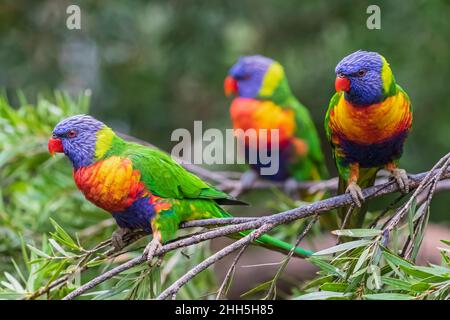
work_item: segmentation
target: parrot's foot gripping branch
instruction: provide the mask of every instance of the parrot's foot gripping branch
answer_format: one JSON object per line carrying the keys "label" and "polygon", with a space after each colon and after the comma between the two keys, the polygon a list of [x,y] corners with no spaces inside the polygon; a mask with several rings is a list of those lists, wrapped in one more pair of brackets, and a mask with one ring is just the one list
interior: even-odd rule
{"label": "parrot's foot gripping branch", "polygon": [[125,235],[126,235],[131,232],[131,230],[127,228],[120,228],[113,232],[111,239],[111,243],[115,250],[115,251],[119,251],[123,248],[124,248],[126,244],[124,240]]}
{"label": "parrot's foot gripping branch", "polygon": [[352,198],[354,203],[357,207],[361,207],[362,203],[364,200],[365,199],[360,186],[355,182],[353,181],[354,182],[350,182],[345,192],[350,194]]}
{"label": "parrot's foot gripping branch", "polygon": [[[156,237],[154,237],[150,243],[146,246],[143,253],[146,258],[147,262],[151,268],[153,266],[152,262],[153,258],[154,257],[156,252],[162,248],[162,245],[160,240]],[[161,264],[163,256],[159,256],[161,257],[158,257],[158,262],[155,264],[159,266]]]}
{"label": "parrot's foot gripping branch", "polygon": [[395,179],[399,187],[401,192],[405,194],[409,193],[409,179],[405,170],[403,169],[396,168],[391,171],[392,176],[395,178]]}

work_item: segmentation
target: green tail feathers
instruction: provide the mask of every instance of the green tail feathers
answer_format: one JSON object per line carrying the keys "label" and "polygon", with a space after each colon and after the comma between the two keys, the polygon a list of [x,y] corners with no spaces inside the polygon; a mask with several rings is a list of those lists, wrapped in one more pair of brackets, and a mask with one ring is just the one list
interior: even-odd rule
{"label": "green tail feathers", "polygon": [[[254,244],[261,246],[268,249],[280,252],[285,254],[289,253],[294,246],[290,244],[281,240],[275,238],[266,234],[264,234],[257,238],[254,242]],[[302,258],[305,258],[312,255],[313,252],[302,248],[298,246],[294,251],[294,256]],[[234,234],[228,236],[235,239],[237,238],[241,238],[246,236],[255,230],[247,230],[249,231],[244,231]],[[221,208],[222,210],[221,217],[226,218],[231,218],[232,216]]]}
{"label": "green tail feathers", "polygon": [[[282,253],[289,253],[293,246],[292,245],[281,240],[275,238],[265,234],[257,238],[255,242],[260,245],[266,248],[281,252]],[[300,247],[296,247],[294,251],[294,256],[304,258],[312,255],[313,253],[312,251],[304,249]],[[247,234],[249,233],[251,232],[247,232]]]}

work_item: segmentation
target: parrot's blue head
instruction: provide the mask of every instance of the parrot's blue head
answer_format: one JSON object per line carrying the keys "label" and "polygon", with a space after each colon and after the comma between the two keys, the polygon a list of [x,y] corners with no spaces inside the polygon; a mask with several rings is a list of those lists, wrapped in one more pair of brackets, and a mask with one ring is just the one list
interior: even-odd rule
{"label": "parrot's blue head", "polygon": [[49,140],[48,147],[49,151],[52,155],[56,152],[63,153],[71,160],[75,169],[92,164],[95,156],[98,132],[107,127],[101,122],[88,115],[77,115],[65,119],[58,123],[53,130],[51,139]]}
{"label": "parrot's blue head", "polygon": [[225,80],[224,84],[225,94],[228,96],[233,94],[245,98],[261,98],[270,99],[285,78],[284,69],[280,64],[272,59],[259,55],[255,55],[253,56],[245,56],[240,58],[234,66],[230,69],[229,74]]}
{"label": "parrot's blue head", "polygon": [[344,91],[346,100],[357,106],[365,106],[381,102],[391,91],[393,85],[395,88],[395,81],[388,63],[384,57],[376,52],[357,51],[342,59],[336,67],[335,72],[337,77],[335,83],[336,91]]}

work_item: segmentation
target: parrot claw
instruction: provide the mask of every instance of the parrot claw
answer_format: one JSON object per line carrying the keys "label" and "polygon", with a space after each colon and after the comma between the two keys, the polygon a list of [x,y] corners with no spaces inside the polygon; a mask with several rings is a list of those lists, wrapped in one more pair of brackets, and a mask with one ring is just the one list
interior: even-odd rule
{"label": "parrot claw", "polygon": [[116,230],[115,230],[112,235],[111,238],[111,243],[115,250],[115,251],[119,251],[123,248],[125,247],[124,236],[130,232],[130,229],[126,228],[120,228]]}
{"label": "parrot claw", "polygon": [[391,171],[392,175],[395,179],[402,193],[406,194],[409,193],[409,179],[405,170],[403,169],[395,168],[392,172]]}
{"label": "parrot claw", "polygon": [[286,194],[290,197],[297,200],[298,199],[299,199],[298,185],[297,181],[293,178],[291,177],[284,182],[283,188]]}
{"label": "parrot claw", "polygon": [[[145,247],[143,254],[146,256],[147,262],[151,268],[153,266],[152,261],[155,254],[158,250],[162,248],[162,244],[161,243],[157,238],[153,238],[151,242]],[[159,257],[159,258],[156,264],[157,265],[159,266],[162,262],[162,257]]]}
{"label": "parrot claw", "polygon": [[349,193],[351,196],[354,203],[357,207],[361,207],[362,203],[365,200],[360,187],[356,182],[351,182],[348,186],[346,190],[346,193]]}

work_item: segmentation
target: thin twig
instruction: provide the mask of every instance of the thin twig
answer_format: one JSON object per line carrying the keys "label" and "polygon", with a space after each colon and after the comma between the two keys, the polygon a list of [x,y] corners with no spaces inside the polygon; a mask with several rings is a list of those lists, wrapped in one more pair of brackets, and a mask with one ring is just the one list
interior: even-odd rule
{"label": "thin twig", "polygon": [[159,300],[163,300],[172,295],[178,292],[180,288],[199,273],[218,261],[240,248],[241,248],[260,236],[261,235],[271,230],[275,225],[270,223],[262,226],[241,239],[226,247],[216,253],[203,261],[203,262],[194,267],[165,290],[156,298]]}
{"label": "thin twig", "polygon": [[312,228],[314,224],[318,221],[320,215],[316,214],[308,224],[304,230],[300,233],[294,245],[291,249],[288,254],[285,258],[281,263],[281,265],[277,271],[277,272],[271,283],[271,285],[267,293],[266,298],[272,297],[276,298],[276,285],[279,278],[282,274],[287,266],[294,253],[296,249],[300,244],[301,240],[302,241]]}
{"label": "thin twig", "polygon": [[245,251],[248,246],[247,242],[241,249],[234,259],[226,275],[225,276],[216,296],[216,300],[220,300],[225,299],[229,288],[229,284],[235,272],[235,269],[238,262],[242,255]]}
{"label": "thin twig", "polygon": [[[340,230],[344,230],[347,227],[348,223],[349,220],[353,210],[355,206],[355,204],[351,204],[348,208],[341,225]],[[337,244],[339,244],[341,240],[341,236],[339,235],[337,238]]]}

